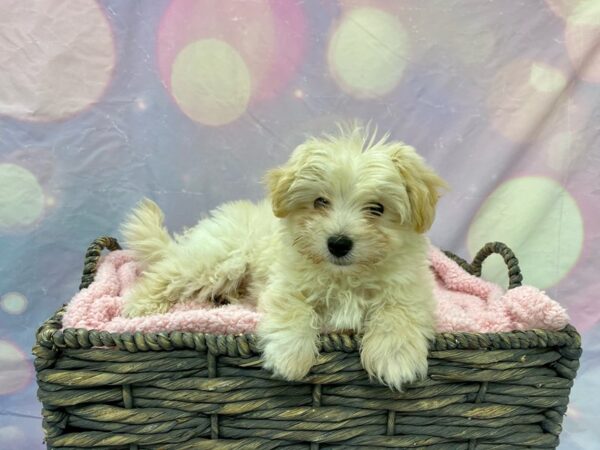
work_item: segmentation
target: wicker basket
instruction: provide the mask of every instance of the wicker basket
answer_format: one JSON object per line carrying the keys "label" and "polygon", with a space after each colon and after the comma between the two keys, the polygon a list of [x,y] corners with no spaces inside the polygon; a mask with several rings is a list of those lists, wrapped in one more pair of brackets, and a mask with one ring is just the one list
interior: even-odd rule
{"label": "wicker basket", "polygon": [[[274,378],[262,369],[254,335],[221,336],[182,332],[118,334],[80,329],[61,330],[62,308],[39,328],[34,349],[39,398],[43,404],[43,422],[48,448],[63,449],[270,449],[274,448],[303,449],[465,449],[495,450],[556,447],[581,352],[579,335],[571,325],[558,332],[539,330],[493,334],[453,333],[438,334],[430,348],[428,379],[409,386],[404,393],[394,393],[384,386],[370,383],[359,362],[359,338],[335,334],[323,336],[319,363],[302,383],[287,383]],[[502,243],[486,244],[471,265],[451,254],[467,271],[480,275],[482,261],[491,253],[500,253],[509,267],[510,288],[520,285],[521,277],[517,259]],[[102,248],[119,249],[118,243],[110,237],[94,240],[87,253],[81,288],[91,284]]]}

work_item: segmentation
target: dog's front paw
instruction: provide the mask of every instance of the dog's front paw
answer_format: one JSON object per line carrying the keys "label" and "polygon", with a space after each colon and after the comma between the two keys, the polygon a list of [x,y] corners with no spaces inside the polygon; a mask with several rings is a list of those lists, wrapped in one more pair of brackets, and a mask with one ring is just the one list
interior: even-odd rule
{"label": "dog's front paw", "polygon": [[361,359],[363,366],[370,376],[393,389],[401,391],[403,386],[419,379],[425,378],[427,374],[427,366],[428,344],[425,337],[412,336],[409,340],[401,339],[398,335],[377,333],[368,336],[363,341],[361,353]]}
{"label": "dog's front paw", "polygon": [[263,368],[270,370],[277,376],[289,381],[297,381],[302,379],[307,375],[311,368],[315,363],[317,354],[315,345],[312,340],[304,338],[296,338],[293,340],[286,340],[278,341],[276,338],[268,340],[264,347],[263,354]]}

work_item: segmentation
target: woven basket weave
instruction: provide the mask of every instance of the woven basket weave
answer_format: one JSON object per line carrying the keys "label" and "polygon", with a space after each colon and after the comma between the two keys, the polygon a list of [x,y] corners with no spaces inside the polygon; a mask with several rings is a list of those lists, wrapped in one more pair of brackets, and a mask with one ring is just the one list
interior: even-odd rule
{"label": "woven basket weave", "polygon": [[[391,392],[387,387],[370,383],[359,361],[359,337],[335,334],[323,336],[318,363],[302,383],[290,383],[274,379],[262,369],[254,335],[221,336],[183,332],[119,334],[81,329],[60,330],[64,307],[39,328],[34,349],[39,398],[43,405],[43,422],[48,448],[70,450],[84,448],[120,450],[163,449],[391,449],[464,450],[547,449],[556,447],[581,352],[579,335],[571,325],[559,332],[540,330],[492,334],[440,333],[430,346],[428,379],[409,385],[404,393]],[[510,287],[520,286],[521,276],[517,259],[505,245],[491,242],[482,249],[471,264],[449,253],[464,269],[479,276],[483,260],[492,253],[501,253],[509,269]],[[116,239],[104,237],[94,241],[87,251],[81,289],[93,281],[101,249],[119,249]]]}

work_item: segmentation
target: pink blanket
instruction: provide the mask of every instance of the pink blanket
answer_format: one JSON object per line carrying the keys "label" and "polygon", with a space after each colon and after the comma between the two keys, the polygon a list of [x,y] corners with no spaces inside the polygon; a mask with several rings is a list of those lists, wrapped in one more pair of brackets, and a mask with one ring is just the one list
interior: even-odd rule
{"label": "pink blanket", "polygon": [[[63,319],[63,327],[68,328],[82,328],[118,332],[135,332],[188,331],[221,334],[253,333],[261,315],[249,306],[229,305],[215,307],[192,302],[179,304],[170,312],[165,314],[129,319],[120,316],[124,294],[132,285],[139,274],[139,269],[128,251],[115,251],[103,257],[94,281],[89,287],[76,294],[69,304]],[[429,256],[432,269],[436,277],[435,294],[438,300],[437,325],[438,332],[497,332],[538,328],[554,330],[562,329],[568,322],[566,311],[543,292],[531,286],[522,286],[504,292],[499,286],[470,275],[436,248],[431,248]]]}

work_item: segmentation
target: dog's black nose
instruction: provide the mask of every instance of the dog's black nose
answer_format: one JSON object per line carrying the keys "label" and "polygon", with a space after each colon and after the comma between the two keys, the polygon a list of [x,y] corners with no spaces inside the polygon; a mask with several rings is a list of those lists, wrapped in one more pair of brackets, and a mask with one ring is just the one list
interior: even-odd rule
{"label": "dog's black nose", "polygon": [[353,241],[346,236],[342,235],[336,235],[330,237],[327,242],[329,251],[333,255],[337,257],[342,257],[348,254],[351,250],[353,246]]}

